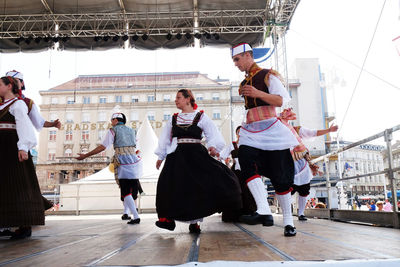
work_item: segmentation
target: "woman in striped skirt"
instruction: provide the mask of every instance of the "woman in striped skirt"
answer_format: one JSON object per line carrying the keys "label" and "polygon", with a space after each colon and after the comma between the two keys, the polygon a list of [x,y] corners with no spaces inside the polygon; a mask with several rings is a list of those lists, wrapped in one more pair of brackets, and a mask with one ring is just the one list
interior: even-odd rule
{"label": "woman in striped skirt", "polygon": [[28,112],[26,104],[20,99],[14,96],[18,91],[18,85],[15,79],[9,76],[0,78],[0,95],[5,100],[0,106],[0,166],[2,174],[0,178],[0,227],[19,227],[16,231],[12,233],[11,239],[27,238],[31,236],[31,225],[44,225],[44,210],[42,198],[31,155],[28,151],[36,145],[36,139],[32,125],[27,114]]}

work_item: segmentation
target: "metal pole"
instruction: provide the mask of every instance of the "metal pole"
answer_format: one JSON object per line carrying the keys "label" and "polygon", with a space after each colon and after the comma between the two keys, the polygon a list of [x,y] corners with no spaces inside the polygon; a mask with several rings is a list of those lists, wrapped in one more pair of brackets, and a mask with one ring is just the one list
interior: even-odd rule
{"label": "metal pole", "polygon": [[326,172],[326,180],[327,198],[327,209],[330,209],[331,205],[331,201],[330,190],[331,186],[330,179],[330,175],[329,170],[330,172],[329,163],[329,158],[325,158],[324,160]]}
{"label": "metal pole", "polygon": [[400,228],[397,212],[397,192],[396,183],[393,170],[393,158],[391,142],[392,140],[392,129],[386,129],[384,133],[384,138],[386,143],[387,149],[388,169],[388,177],[392,187],[393,212],[393,227],[396,228]]}

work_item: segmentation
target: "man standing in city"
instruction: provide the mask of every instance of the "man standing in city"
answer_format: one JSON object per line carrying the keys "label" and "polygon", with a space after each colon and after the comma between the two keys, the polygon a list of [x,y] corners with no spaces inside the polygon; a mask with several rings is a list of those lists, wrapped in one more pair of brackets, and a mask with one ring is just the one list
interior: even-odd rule
{"label": "man standing in city", "polygon": [[267,226],[273,226],[273,217],[267,201],[267,192],[260,176],[268,177],[275,188],[276,195],[282,210],[285,236],[296,236],[296,230],[293,223],[291,207],[291,194],[294,175],[294,165],[290,149],[299,144],[289,129],[279,121],[275,109],[291,99],[281,80],[279,73],[270,69],[261,69],[254,61],[252,47],[246,43],[242,43],[231,48],[231,54],[234,64],[241,71],[246,73],[246,78],[240,83],[239,94],[244,97],[247,112],[246,122],[240,130],[239,149],[239,161],[242,172],[242,176],[255,200],[258,209],[253,215],[242,215],[239,220],[248,224],[260,224]]}

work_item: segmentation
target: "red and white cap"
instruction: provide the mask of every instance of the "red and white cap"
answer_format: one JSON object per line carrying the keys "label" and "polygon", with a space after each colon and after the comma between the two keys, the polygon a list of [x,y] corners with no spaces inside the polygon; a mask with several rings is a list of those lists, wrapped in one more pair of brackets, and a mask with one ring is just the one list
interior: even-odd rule
{"label": "red and white cap", "polygon": [[115,113],[113,114],[111,119],[114,119],[119,118],[123,119],[123,117],[122,113]]}
{"label": "red and white cap", "polygon": [[237,45],[236,45],[231,48],[231,56],[234,57],[234,56],[248,51],[252,51],[252,50],[251,46],[247,43],[241,43]]}
{"label": "red and white cap", "polygon": [[14,78],[18,78],[17,79],[23,80],[23,75],[22,73],[15,70],[11,70],[13,71],[8,71],[6,74],[6,76],[10,76]]}

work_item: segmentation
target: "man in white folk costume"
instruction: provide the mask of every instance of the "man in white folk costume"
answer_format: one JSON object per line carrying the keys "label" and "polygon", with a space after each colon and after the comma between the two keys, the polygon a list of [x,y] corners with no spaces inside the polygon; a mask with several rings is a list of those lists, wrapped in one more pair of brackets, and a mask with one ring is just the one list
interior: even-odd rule
{"label": "man in white folk costume", "polygon": [[239,148],[239,161],[242,173],[242,179],[246,180],[247,185],[257,205],[257,211],[253,214],[240,216],[240,221],[251,225],[258,224],[273,226],[273,217],[267,199],[267,192],[260,176],[268,177],[275,189],[275,193],[283,212],[284,236],[296,236],[296,230],[293,223],[291,207],[291,194],[294,175],[294,165],[290,149],[298,145],[298,142],[289,129],[277,118],[276,107],[280,107],[291,99],[281,80],[279,73],[271,69],[261,69],[254,61],[252,47],[246,43],[242,43],[231,48],[232,59],[236,67],[241,71],[246,73],[246,78],[240,83],[239,94],[245,98],[245,107],[247,111],[246,120],[240,131]]}

